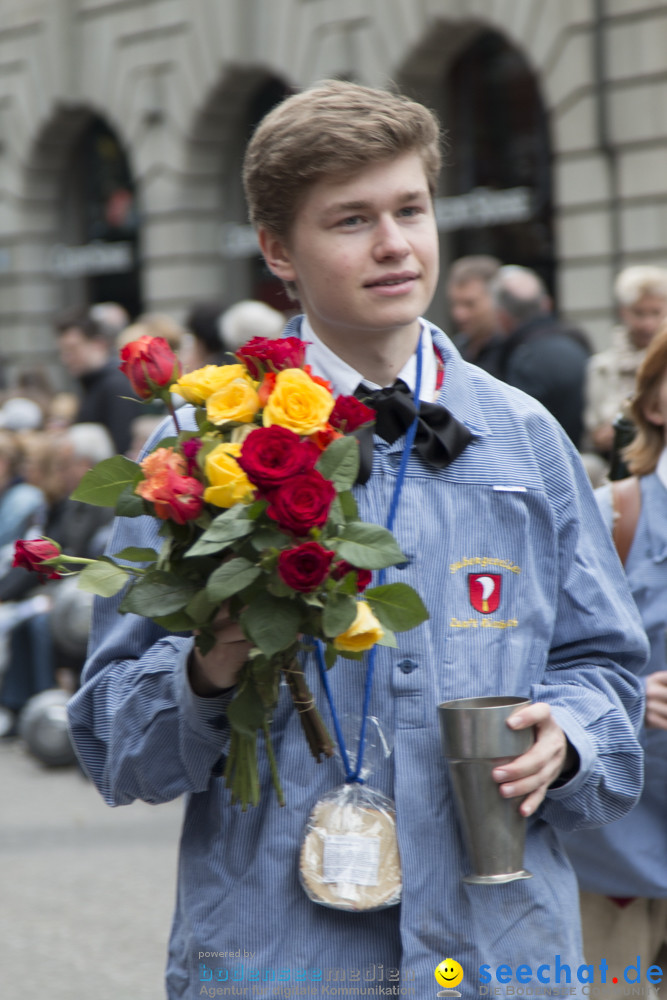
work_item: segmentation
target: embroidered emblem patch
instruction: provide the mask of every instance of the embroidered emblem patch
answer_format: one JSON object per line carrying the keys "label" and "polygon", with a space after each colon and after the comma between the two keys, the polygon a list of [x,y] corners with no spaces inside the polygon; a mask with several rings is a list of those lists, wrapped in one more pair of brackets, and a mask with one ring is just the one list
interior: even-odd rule
{"label": "embroidered emblem patch", "polygon": [[491,614],[498,609],[500,602],[502,578],[502,574],[468,574],[469,600],[474,609],[483,614]]}

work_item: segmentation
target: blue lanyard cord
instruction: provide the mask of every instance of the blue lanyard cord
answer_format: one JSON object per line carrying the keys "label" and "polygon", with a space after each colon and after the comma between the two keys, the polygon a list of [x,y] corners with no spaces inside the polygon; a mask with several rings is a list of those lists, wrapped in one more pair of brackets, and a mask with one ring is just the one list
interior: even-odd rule
{"label": "blue lanyard cord", "polygon": [[[377,649],[375,644],[370,650],[365,682],[362,716],[356,765],[355,770],[351,768],[340,724],[333,700],[324,657],[322,642],[318,639],[316,643],[317,661],[321,679],[329,706],[345,772],[345,783],[365,783],[360,776],[365,748],[366,727],[368,716]],[[392,530],[411,452],[418,426],[422,370],[421,331],[416,354],[416,382],[414,396],[417,413],[406,434],[406,440],[386,522],[387,530]],[[383,585],[385,577],[385,570],[381,569],[378,578],[378,585]]]}

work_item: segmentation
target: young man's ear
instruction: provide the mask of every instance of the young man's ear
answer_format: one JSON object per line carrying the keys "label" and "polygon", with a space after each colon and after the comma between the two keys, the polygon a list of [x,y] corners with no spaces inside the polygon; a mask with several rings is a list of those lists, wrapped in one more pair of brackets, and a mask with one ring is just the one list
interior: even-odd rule
{"label": "young man's ear", "polygon": [[287,282],[294,282],[296,274],[290,258],[289,252],[284,242],[264,228],[259,228],[257,233],[261,251],[270,270],[277,277]]}

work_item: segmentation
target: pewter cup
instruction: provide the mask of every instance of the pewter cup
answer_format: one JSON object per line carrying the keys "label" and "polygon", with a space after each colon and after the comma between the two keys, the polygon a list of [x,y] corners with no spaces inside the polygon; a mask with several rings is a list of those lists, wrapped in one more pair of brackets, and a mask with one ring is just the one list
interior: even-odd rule
{"label": "pewter cup", "polygon": [[521,697],[496,696],[460,699],[438,705],[443,753],[447,760],[463,834],[473,872],[463,877],[464,882],[476,884],[500,884],[533,876],[523,868],[526,821],[519,811],[520,799],[504,799],[500,794],[498,785],[492,778],[493,769],[512,760],[529,749],[535,738],[534,728],[514,732],[506,724],[507,718],[518,708],[532,703]]}

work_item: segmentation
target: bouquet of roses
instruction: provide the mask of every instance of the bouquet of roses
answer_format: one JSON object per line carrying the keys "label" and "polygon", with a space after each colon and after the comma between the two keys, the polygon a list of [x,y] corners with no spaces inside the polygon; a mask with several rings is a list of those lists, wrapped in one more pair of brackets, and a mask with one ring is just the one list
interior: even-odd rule
{"label": "bouquet of roses", "polygon": [[[227,710],[231,733],[225,776],[233,800],[244,808],[259,801],[257,734],[262,732],[277,794],[284,801],[269,733],[281,678],[287,682],[314,757],[332,754],[333,748],[297,659],[297,652],[314,638],[322,642],[327,669],[339,655],[357,660],[376,643],[396,646],[394,632],[413,628],[429,616],[415,590],[401,583],[370,587],[372,572],[406,560],[391,533],[381,526],[360,522],[352,489],[358,473],[358,442],[351,433],[374,419],[375,413],[354,397],[333,396],[329,383],[313,375],[304,361],[304,346],[298,338],[253,339],[237,353],[238,363],[182,374],[176,357],[163,339],[143,337],[123,347],[121,367],[141,400],[163,399],[172,414],[174,433],[161,439],[139,464],[117,454],[86,473],[72,497],[91,504],[113,507],[117,515],[131,518],[148,514],[161,520],[161,549],[130,548],[93,560],[66,556],[51,539],[16,542],[15,563],[52,578],[79,571],[79,587],[107,598],[124,590],[119,611],[147,617],[170,632],[195,632],[197,645],[204,654],[214,643],[213,623],[223,602],[253,646]],[[191,429],[179,426],[180,412],[173,409],[172,391],[194,407],[186,420]]]}

